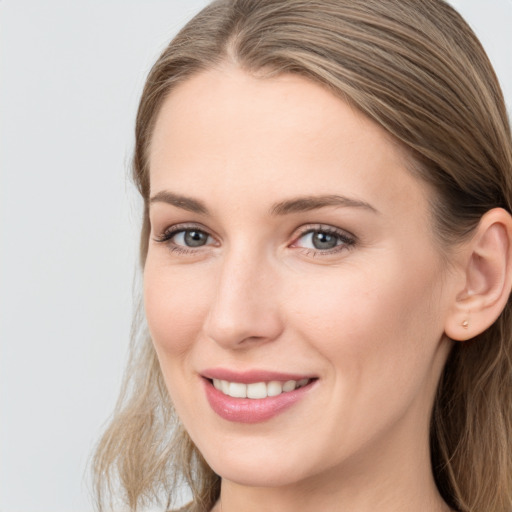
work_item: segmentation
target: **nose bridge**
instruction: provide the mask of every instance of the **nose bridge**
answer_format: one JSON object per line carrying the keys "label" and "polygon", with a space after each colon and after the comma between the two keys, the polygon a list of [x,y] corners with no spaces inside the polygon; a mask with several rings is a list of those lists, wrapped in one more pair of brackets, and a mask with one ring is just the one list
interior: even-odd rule
{"label": "nose bridge", "polygon": [[235,348],[250,340],[270,341],[276,338],[281,330],[281,324],[279,316],[279,308],[276,302],[276,290],[278,282],[274,270],[263,251],[258,251],[252,244],[240,244],[227,251],[218,269],[218,274],[215,284],[216,288],[205,324],[206,335],[222,346]]}

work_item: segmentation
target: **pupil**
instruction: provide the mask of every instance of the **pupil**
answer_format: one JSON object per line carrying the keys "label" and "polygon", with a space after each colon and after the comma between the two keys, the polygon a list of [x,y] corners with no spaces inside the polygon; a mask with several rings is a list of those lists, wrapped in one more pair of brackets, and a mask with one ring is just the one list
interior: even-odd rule
{"label": "pupil", "polygon": [[337,246],[337,238],[334,236],[326,233],[320,232],[315,232],[313,238],[313,244],[316,249],[331,249]]}
{"label": "pupil", "polygon": [[196,247],[204,245],[206,243],[207,237],[205,233],[198,231],[186,231],[184,238],[186,245],[192,247]]}

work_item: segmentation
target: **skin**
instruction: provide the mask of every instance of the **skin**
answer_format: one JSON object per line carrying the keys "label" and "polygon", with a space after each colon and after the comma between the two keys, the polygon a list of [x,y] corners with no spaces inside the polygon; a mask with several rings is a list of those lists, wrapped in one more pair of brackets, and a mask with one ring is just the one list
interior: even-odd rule
{"label": "skin", "polygon": [[[408,171],[403,153],[385,131],[319,85],[298,76],[285,75],[269,79],[257,78],[228,65],[196,75],[178,86],[166,100],[158,116],[150,150],[151,197],[168,191],[201,201],[210,213],[193,212],[157,199],[150,204],[151,235],[144,274],[145,302],[148,324],[168,390],[186,430],[210,466],[222,477],[221,499],[214,512],[255,511],[436,511],[449,510],[437,492],[431,472],[428,443],[429,422],[436,386],[452,342],[443,334],[462,280],[455,261],[449,268],[434,237],[428,202],[432,192]],[[206,400],[199,372],[214,367],[269,370],[317,375],[318,381],[297,404],[270,420],[255,424],[230,423],[216,415]],[[269,211],[273,205],[295,197],[335,195],[363,202],[368,206],[331,206],[273,216]],[[336,253],[314,249],[308,230],[334,228],[351,235],[351,244],[337,239]],[[190,249],[179,234],[167,242],[157,241],[175,225],[208,233],[205,245]]]}

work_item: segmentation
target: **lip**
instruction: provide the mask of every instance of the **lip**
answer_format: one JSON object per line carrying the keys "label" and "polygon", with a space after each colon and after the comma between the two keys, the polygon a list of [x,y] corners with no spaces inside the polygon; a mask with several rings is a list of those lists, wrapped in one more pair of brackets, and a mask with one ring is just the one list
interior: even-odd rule
{"label": "lip", "polygon": [[260,382],[280,381],[285,382],[291,380],[297,381],[303,379],[315,379],[316,375],[292,373],[286,373],[263,370],[250,370],[241,372],[223,368],[211,368],[200,372],[201,376],[207,379],[214,379],[225,380],[230,382],[234,382],[248,384]]}
{"label": "lip", "polygon": [[[318,379],[301,374],[287,374],[276,372],[254,370],[246,372],[236,372],[224,369],[211,369],[201,373],[206,397],[212,410],[219,416],[227,421],[247,424],[268,421],[291,407],[307,395],[315,385]],[[300,380],[304,378],[310,378],[314,379],[305,386],[296,389],[276,396],[261,399],[235,398],[229,396],[216,389],[210,379],[217,379],[248,384],[265,381],[266,382],[274,380],[280,381],[295,380]]]}

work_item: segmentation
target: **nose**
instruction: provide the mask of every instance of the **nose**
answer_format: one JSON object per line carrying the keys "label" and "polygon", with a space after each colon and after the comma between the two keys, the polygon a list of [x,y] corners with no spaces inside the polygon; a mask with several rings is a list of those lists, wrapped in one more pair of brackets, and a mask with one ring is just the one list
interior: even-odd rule
{"label": "nose", "polygon": [[224,348],[235,349],[251,347],[256,343],[260,344],[275,340],[281,333],[283,329],[283,324],[280,312],[281,308],[277,298],[278,279],[276,273],[262,255],[248,255],[240,251],[233,251],[220,265],[219,273],[215,281],[216,285],[209,311],[204,324],[205,335]]}

